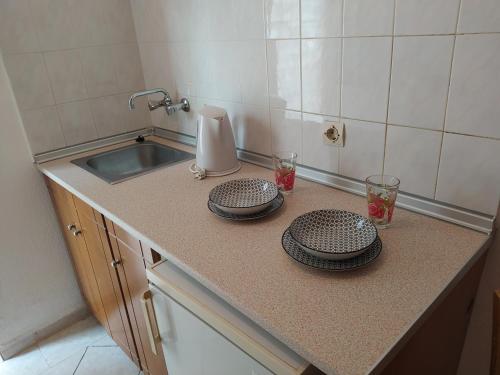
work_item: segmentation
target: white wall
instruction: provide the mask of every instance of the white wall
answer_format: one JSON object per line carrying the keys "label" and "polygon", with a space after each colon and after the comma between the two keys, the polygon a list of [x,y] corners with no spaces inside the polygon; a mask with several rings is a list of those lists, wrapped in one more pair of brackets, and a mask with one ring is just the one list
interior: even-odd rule
{"label": "white wall", "polygon": [[19,114],[0,53],[0,222],[0,351],[5,350],[19,339],[23,339],[84,307],[65,244],[59,230],[48,192],[41,176],[32,161],[31,154],[22,126]]}
{"label": "white wall", "polygon": [[144,88],[144,81],[129,0],[46,0],[42,1],[20,0],[1,0],[0,5],[0,45],[30,145],[34,154],[150,126],[151,120],[144,102],[133,111],[128,111],[127,104],[130,93]]}
{"label": "white wall", "polygon": [[[357,179],[382,172],[400,176],[402,191],[495,215],[500,192],[500,11],[498,0],[218,0],[131,0],[145,79],[147,87],[163,86],[178,96],[185,95],[191,99],[194,110],[205,104],[221,105],[229,111],[239,147],[266,155],[278,149],[292,149],[298,152],[302,164]],[[167,118],[162,112],[152,112],[154,125],[193,135],[196,130],[194,113]],[[323,143],[324,120],[338,118],[346,124],[346,145],[339,149]]]}

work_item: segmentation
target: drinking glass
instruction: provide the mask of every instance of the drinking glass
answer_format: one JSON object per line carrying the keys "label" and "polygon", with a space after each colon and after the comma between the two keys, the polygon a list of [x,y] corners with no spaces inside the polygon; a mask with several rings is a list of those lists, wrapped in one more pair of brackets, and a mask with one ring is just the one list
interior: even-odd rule
{"label": "drinking glass", "polygon": [[370,220],[379,228],[386,228],[390,226],[393,216],[395,204],[399,187],[400,181],[397,177],[386,175],[373,175],[366,178],[366,187],[368,203],[368,212]]}
{"label": "drinking glass", "polygon": [[289,152],[286,151],[273,154],[273,161],[275,174],[275,178],[276,184],[279,189],[285,193],[289,193],[293,191],[295,178],[296,164],[297,154],[294,152]]}

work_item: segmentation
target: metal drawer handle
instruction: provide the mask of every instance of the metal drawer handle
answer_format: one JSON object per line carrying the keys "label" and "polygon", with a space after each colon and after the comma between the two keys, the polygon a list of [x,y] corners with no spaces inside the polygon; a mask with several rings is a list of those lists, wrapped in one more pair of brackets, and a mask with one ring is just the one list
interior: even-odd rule
{"label": "metal drawer handle", "polygon": [[[149,340],[152,352],[157,355],[156,343],[160,338],[153,306],[151,300],[152,295],[150,290],[144,292],[141,298],[141,303],[146,325]],[[155,329],[156,334],[153,333],[153,325]],[[153,320],[153,323],[150,321]]]}
{"label": "metal drawer handle", "polygon": [[65,227],[70,231],[72,231],[76,229],[76,225],[74,224],[69,224]]}
{"label": "metal drawer handle", "polygon": [[72,230],[72,234],[76,237],[80,235],[81,235],[82,231],[78,229],[76,229],[76,227]]}
{"label": "metal drawer handle", "polygon": [[122,263],[121,260],[114,260],[111,262],[111,266],[116,269],[118,266],[119,265]]}

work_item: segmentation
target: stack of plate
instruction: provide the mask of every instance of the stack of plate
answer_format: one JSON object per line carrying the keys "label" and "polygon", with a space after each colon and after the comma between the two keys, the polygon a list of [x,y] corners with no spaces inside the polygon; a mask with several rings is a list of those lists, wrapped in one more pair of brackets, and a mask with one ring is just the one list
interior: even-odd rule
{"label": "stack of plate", "polygon": [[242,221],[243,220],[253,220],[262,218],[271,214],[277,210],[282,206],[284,199],[282,195],[275,184],[266,180],[254,178],[244,178],[246,179],[231,180],[221,184],[212,189],[209,195],[208,207],[214,214],[225,219]]}
{"label": "stack of plate", "polygon": [[382,245],[375,226],[366,218],[355,213],[340,210],[330,209],[309,212],[295,219],[283,235],[282,244],[287,254],[297,261],[311,267],[334,271],[341,271],[355,269],[367,265],[376,259],[382,250]]}

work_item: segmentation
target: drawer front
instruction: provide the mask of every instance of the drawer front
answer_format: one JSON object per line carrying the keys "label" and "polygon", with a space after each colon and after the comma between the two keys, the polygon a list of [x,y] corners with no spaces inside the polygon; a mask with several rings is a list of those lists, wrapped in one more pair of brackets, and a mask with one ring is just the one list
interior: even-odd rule
{"label": "drawer front", "polygon": [[110,236],[114,237],[119,241],[120,245],[123,245],[127,247],[132,251],[138,256],[143,257],[143,254],[141,246],[140,241],[131,235],[118,225],[114,223],[110,220],[106,218],[105,220],[108,231]]}

